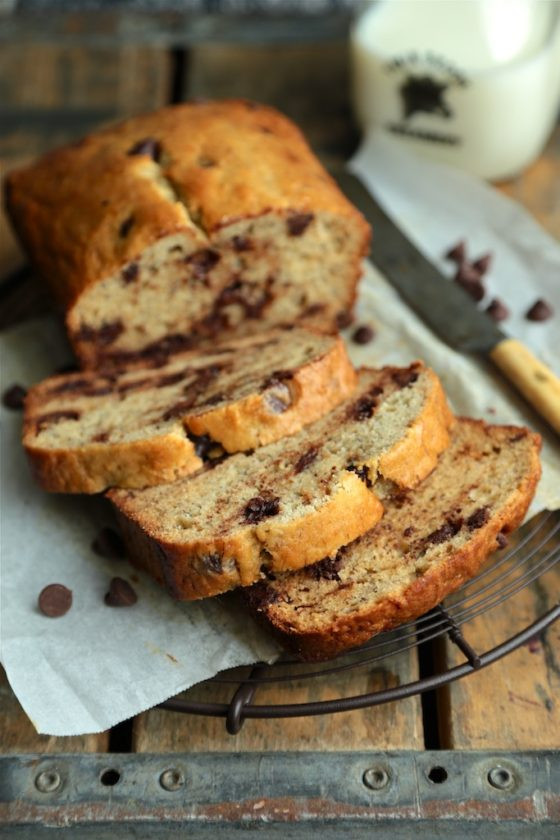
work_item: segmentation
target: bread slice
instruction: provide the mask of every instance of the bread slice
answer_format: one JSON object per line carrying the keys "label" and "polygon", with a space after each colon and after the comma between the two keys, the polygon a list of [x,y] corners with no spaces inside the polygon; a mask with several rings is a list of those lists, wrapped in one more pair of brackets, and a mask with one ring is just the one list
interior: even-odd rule
{"label": "bread slice", "polygon": [[121,525],[131,560],[149,570],[178,599],[196,599],[257,581],[262,575],[311,564],[370,529],[382,516],[382,506],[374,490],[378,474],[406,487],[413,487],[434,468],[438,454],[448,445],[448,428],[452,419],[439,381],[433,372],[416,362],[412,367],[362,371],[352,397],[301,432],[246,455],[239,454],[172,484],[139,491],[111,490],[108,495],[120,514]]}
{"label": "bread slice", "polygon": [[302,323],[331,331],[353,305],[371,230],[363,217],[346,199],[310,149],[298,128],[275,109],[240,100],[177,104],[112,125],[7,175],[6,204],[12,223],[35,265],[64,309],[70,341],[84,368],[120,364],[170,348],[183,349],[233,334],[245,335],[280,325]]}
{"label": "bread slice", "polygon": [[51,492],[97,493],[111,486],[139,488],[168,482],[201,468],[204,458],[251,449],[293,433],[329,411],[352,393],[357,378],[341,339],[298,328],[287,331],[278,330],[216,346],[207,354],[184,352],[173,355],[165,366],[119,373],[86,372],[49,378],[29,390],[25,406],[23,442],[39,484]]}
{"label": "bread slice", "polygon": [[251,609],[281,640],[285,646],[306,660],[324,660],[363,642],[374,635],[424,614],[476,573],[490,553],[503,545],[502,536],[521,524],[540,476],[540,437],[524,428],[487,425],[480,421],[460,419],[455,426],[450,447],[443,453],[434,472],[413,492],[386,489],[384,518],[374,529],[350,545],[307,569],[253,585],[245,594]]}

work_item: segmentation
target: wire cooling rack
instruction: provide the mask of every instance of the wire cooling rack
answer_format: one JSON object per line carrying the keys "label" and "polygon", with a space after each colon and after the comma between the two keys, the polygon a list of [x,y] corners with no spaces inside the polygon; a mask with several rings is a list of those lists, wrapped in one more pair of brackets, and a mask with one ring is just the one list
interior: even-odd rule
{"label": "wire cooling rack", "polygon": [[[551,570],[560,559],[560,511],[545,511],[533,518],[510,538],[509,548],[493,555],[480,573],[440,605],[423,616],[392,631],[377,635],[367,643],[328,662],[308,664],[286,656],[272,665],[260,664],[253,667],[247,677],[240,683],[239,676],[229,676],[226,671],[206,683],[237,685],[229,703],[193,702],[179,696],[160,704],[160,708],[178,712],[224,717],[229,734],[237,733],[246,718],[286,718],[354,710],[397,700],[439,687],[496,661],[535,637],[560,617],[560,603],[556,603],[533,622],[491,649],[475,651],[467,640],[469,622],[486,612],[502,609],[513,596]],[[328,678],[331,686],[336,685],[336,676],[357,668],[370,668],[386,659],[443,637],[449,638],[466,657],[463,663],[411,682],[361,695],[307,703],[290,702],[290,687],[296,681]],[[259,685],[280,684],[287,702],[271,705],[261,705],[252,703]]]}

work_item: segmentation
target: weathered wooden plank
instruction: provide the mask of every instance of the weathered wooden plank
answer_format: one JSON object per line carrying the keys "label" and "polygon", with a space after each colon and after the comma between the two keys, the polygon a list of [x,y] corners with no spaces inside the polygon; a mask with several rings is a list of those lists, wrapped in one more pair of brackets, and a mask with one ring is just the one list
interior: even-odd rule
{"label": "weathered wooden plank", "polygon": [[[302,718],[269,720],[247,720],[236,736],[227,735],[224,719],[187,715],[161,710],[153,710],[135,718],[133,734],[133,748],[139,752],[167,751],[171,752],[196,751],[343,750],[422,748],[424,744],[420,700],[416,697],[402,701],[364,710]],[[376,670],[359,669],[324,677],[298,681],[288,686],[270,684],[259,687],[253,702],[257,704],[268,704],[310,702],[357,695],[397,685],[417,678],[416,655],[403,654],[385,661]],[[213,702],[229,702],[235,690],[235,685],[206,684],[194,687],[184,695],[192,701]],[[247,675],[247,669],[237,669],[240,678]]]}
{"label": "weathered wooden plank", "polygon": [[24,712],[12,691],[7,680],[4,670],[0,667],[0,754],[29,753],[84,752],[102,752],[108,749],[108,733],[70,737],[58,737],[42,735],[38,735],[31,722]]}
{"label": "weathered wooden plank", "polygon": [[[480,672],[475,673],[442,689],[439,698],[441,702],[440,733],[443,748],[466,749],[560,749],[560,623],[556,622],[543,635]],[[560,567],[557,566],[529,587],[523,590],[500,607],[478,617],[465,626],[465,636],[475,650],[482,651],[493,647],[531,623],[557,602],[560,589]],[[444,656],[450,667],[465,659],[453,644],[446,642]]]}
{"label": "weathered wooden plank", "polygon": [[185,98],[199,97],[212,98],[241,97],[272,105],[285,113],[298,124],[317,153],[326,161],[348,157],[356,146],[358,137],[352,118],[349,97],[350,88],[348,46],[346,41],[330,43],[255,46],[201,45],[191,50],[186,71]]}

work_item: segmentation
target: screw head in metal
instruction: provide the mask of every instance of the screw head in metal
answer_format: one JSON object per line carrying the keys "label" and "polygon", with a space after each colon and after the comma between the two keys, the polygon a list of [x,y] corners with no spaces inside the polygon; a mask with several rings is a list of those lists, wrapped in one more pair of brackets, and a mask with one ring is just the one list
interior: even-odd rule
{"label": "screw head in metal", "polygon": [[515,782],[515,776],[509,769],[500,765],[496,765],[495,767],[491,768],[487,775],[487,779],[490,785],[499,790],[508,790],[512,788]]}
{"label": "screw head in metal", "polygon": [[163,789],[171,792],[179,790],[185,783],[185,778],[183,773],[179,769],[173,768],[169,768],[161,773],[159,780],[160,784]]}
{"label": "screw head in metal", "polygon": [[363,775],[363,783],[369,788],[373,790],[382,790],[389,784],[390,778],[388,770],[382,766],[375,766],[366,770]]}
{"label": "screw head in metal", "polygon": [[35,777],[35,785],[38,791],[45,793],[50,793],[56,791],[61,785],[62,780],[58,771],[51,769],[49,770],[42,771]]}

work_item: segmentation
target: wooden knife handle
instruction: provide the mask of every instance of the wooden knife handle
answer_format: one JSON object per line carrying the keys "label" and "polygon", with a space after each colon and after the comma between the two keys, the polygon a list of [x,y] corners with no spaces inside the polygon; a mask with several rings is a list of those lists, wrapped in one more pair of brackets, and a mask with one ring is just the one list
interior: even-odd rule
{"label": "wooden knife handle", "polygon": [[523,395],[542,417],[560,434],[560,380],[546,365],[536,358],[528,348],[518,340],[512,339],[504,339],[490,353],[490,358],[510,381]]}

